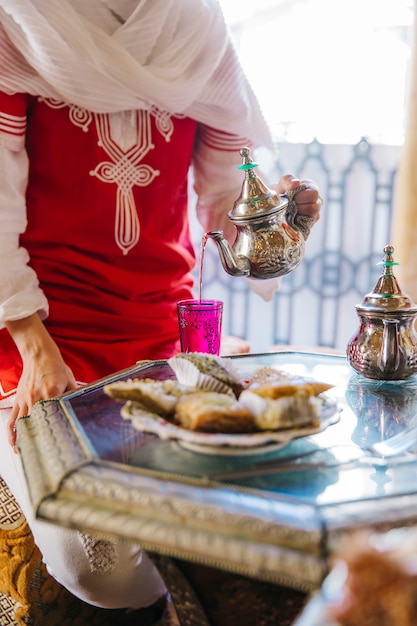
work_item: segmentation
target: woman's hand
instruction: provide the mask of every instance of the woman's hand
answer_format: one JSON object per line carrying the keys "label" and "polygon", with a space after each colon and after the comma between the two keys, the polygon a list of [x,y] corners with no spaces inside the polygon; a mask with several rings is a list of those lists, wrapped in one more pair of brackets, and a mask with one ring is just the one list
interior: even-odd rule
{"label": "woman's hand", "polygon": [[282,194],[295,189],[302,184],[306,184],[306,189],[298,192],[294,198],[297,206],[298,214],[311,218],[313,225],[320,217],[320,213],[323,203],[317,184],[313,181],[309,179],[302,179],[296,178],[290,174],[288,174],[283,176],[275,187],[276,191],[281,194]]}
{"label": "woman's hand", "polygon": [[65,363],[57,346],[45,328],[38,315],[35,314],[27,318],[5,323],[21,355],[23,365],[23,371],[17,387],[17,392],[8,425],[9,441],[14,448],[16,441],[15,424],[19,417],[29,415],[35,403],[41,400],[45,400],[60,395],[66,391],[77,388],[77,384],[71,370]]}

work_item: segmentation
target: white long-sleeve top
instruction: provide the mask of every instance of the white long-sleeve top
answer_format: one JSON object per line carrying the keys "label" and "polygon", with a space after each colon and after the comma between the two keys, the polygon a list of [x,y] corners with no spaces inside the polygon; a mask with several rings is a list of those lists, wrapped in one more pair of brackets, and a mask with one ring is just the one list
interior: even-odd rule
{"label": "white long-sleeve top", "polygon": [[19,246],[19,236],[26,229],[27,219],[25,193],[28,175],[28,157],[22,141],[1,131],[4,120],[0,111],[0,329],[4,326],[4,321],[24,318],[38,311],[42,317],[46,317],[48,310],[48,304],[45,296],[39,285],[36,274],[28,264],[29,256],[26,250]]}

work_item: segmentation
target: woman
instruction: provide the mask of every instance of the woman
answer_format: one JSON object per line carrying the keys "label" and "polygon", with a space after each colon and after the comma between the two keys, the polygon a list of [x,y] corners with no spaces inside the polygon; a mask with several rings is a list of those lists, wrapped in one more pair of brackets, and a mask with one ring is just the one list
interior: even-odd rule
{"label": "woman", "polygon": [[[177,350],[176,301],[192,296],[192,271],[195,261],[187,214],[188,173],[192,166],[200,220],[206,230],[224,228],[230,235],[227,213],[240,190],[241,178],[236,169],[236,156],[243,145],[270,145],[269,134],[255,98],[240,67],[216,0],[63,0],[45,3],[41,0],[0,0],[0,325],[0,369],[2,428],[0,473],[22,507],[50,571],[65,586],[85,601],[102,606],[135,608],[153,603],[164,591],[163,581],[137,545],[113,546],[107,569],[98,576],[81,534],[47,526],[33,519],[19,460],[5,441],[15,445],[14,422],[29,412],[36,401],[56,396],[146,358],[167,358]],[[296,196],[299,212],[313,225],[322,204],[317,188],[312,182]],[[288,174],[276,188],[281,192],[296,188],[301,182]]]}

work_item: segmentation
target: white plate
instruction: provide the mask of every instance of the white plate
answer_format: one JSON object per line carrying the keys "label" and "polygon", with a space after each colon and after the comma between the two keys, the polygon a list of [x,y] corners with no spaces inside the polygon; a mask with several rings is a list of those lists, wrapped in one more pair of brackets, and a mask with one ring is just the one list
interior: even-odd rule
{"label": "white plate", "polygon": [[191,451],[206,455],[225,456],[245,456],[269,453],[280,449],[287,445],[287,442],[281,443],[272,443],[270,442],[265,444],[246,447],[239,446],[233,447],[229,445],[218,446],[220,445],[213,446],[178,440],[178,444],[183,448]]}
{"label": "white plate", "polygon": [[182,446],[199,453],[228,455],[265,453],[273,450],[272,446],[281,447],[296,438],[308,436],[322,431],[339,420],[339,414],[336,401],[328,396],[322,395],[323,403],[321,411],[321,421],[319,426],[261,432],[246,434],[207,433],[191,431],[178,426],[158,416],[153,415],[144,411],[137,415],[132,415],[122,408],[122,415],[131,421],[132,425],[138,430],[158,435],[162,439],[173,439],[178,441]]}

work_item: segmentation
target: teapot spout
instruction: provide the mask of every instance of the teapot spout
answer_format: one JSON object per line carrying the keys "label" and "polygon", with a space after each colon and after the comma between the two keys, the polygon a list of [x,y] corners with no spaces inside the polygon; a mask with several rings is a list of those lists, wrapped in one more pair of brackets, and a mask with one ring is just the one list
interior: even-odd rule
{"label": "teapot spout", "polygon": [[250,276],[250,263],[247,257],[236,255],[232,247],[224,236],[222,231],[211,231],[205,234],[216,243],[223,268],[229,274],[233,276]]}

